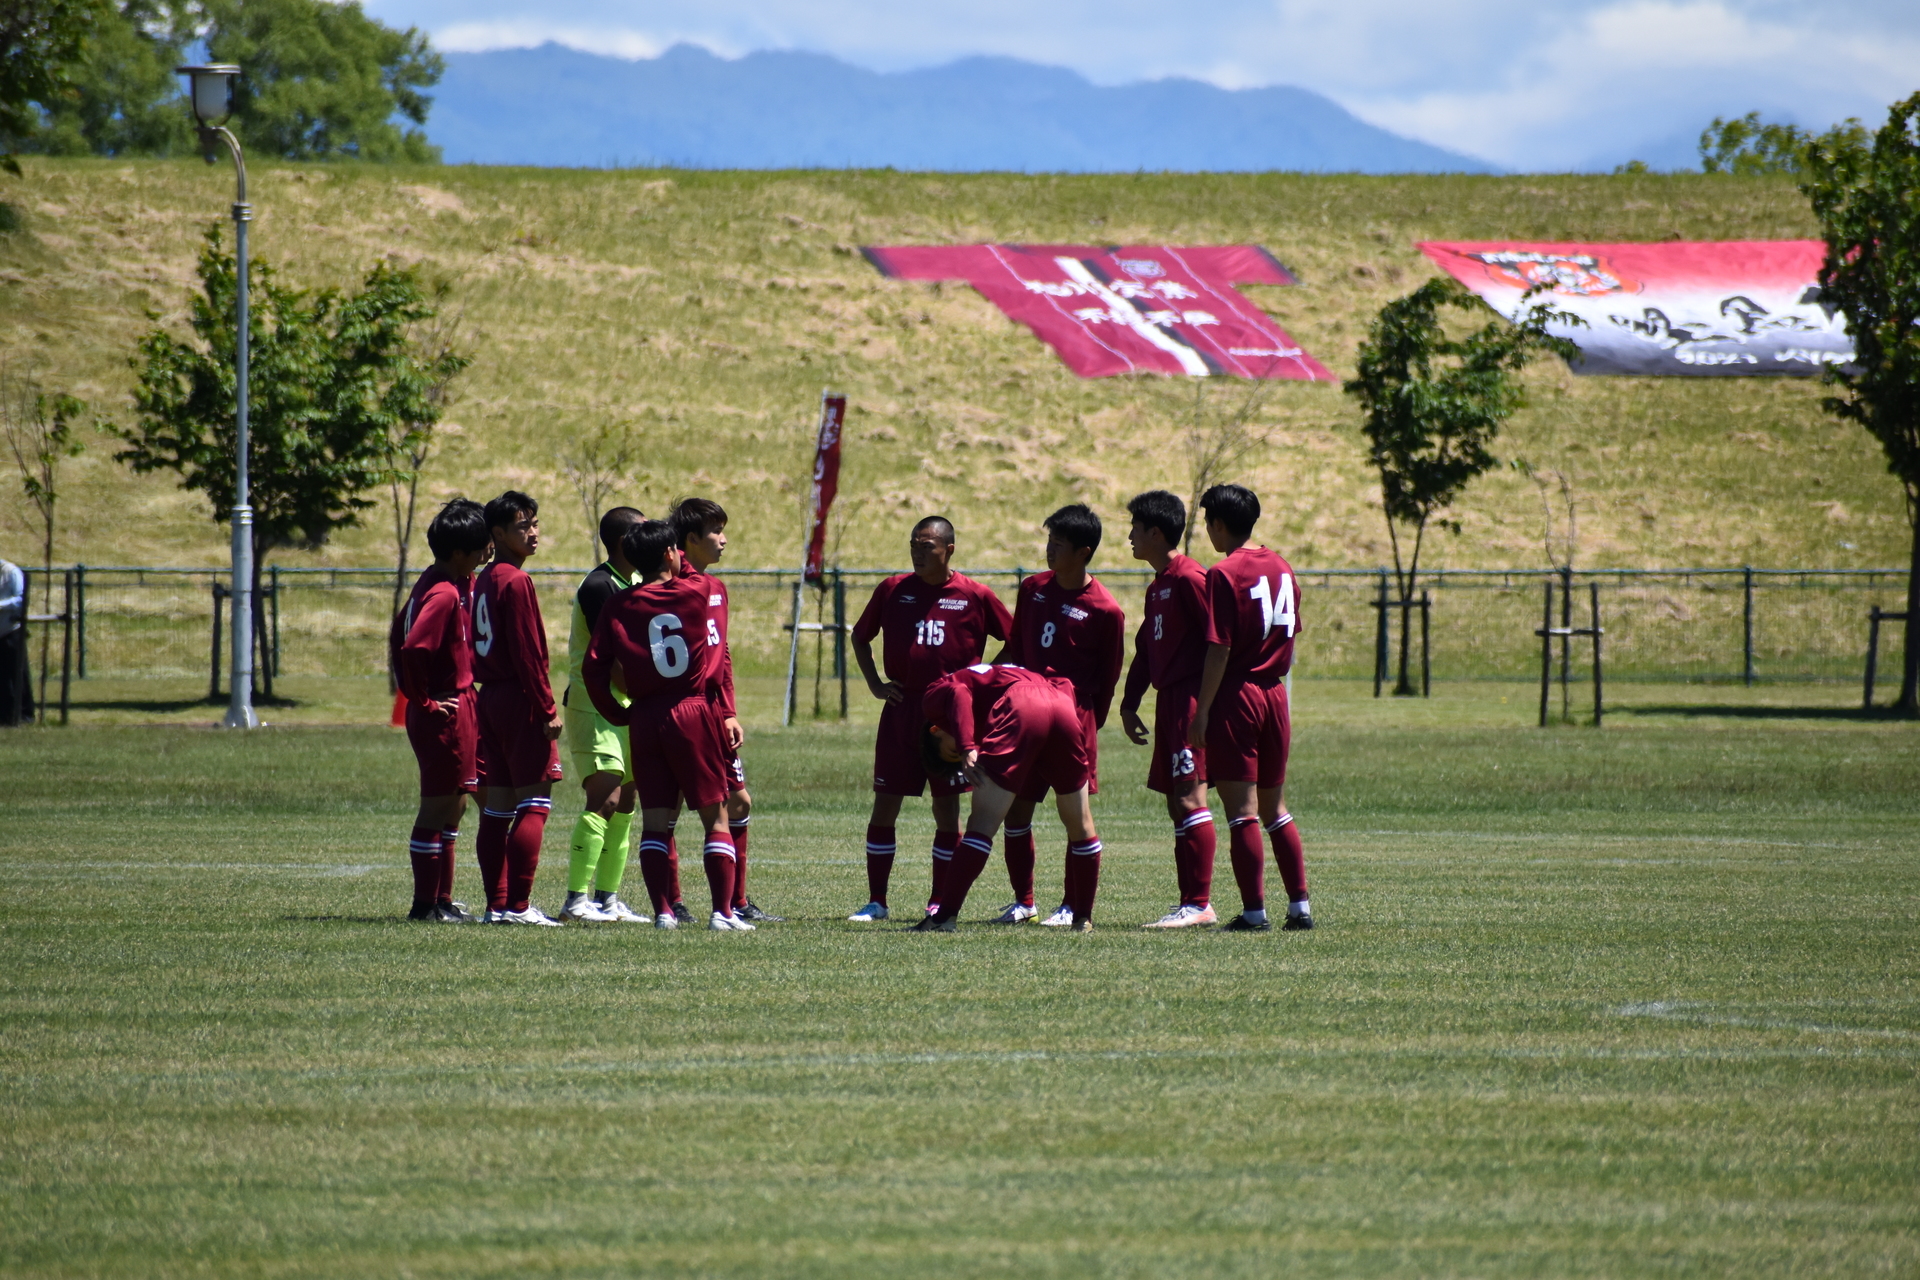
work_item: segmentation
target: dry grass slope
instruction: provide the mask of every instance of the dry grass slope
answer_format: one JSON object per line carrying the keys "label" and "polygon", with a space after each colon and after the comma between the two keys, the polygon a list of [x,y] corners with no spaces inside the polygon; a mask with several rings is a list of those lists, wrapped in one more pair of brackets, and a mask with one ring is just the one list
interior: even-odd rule
{"label": "dry grass slope", "polygon": [[[938,507],[956,516],[966,563],[1004,565],[1036,559],[1036,521],[1059,502],[1083,498],[1111,516],[1139,488],[1187,483],[1178,431],[1192,404],[1192,385],[1159,378],[1082,380],[965,286],[884,281],[856,253],[858,244],[1005,241],[1263,243],[1300,274],[1300,287],[1249,290],[1307,348],[1345,375],[1372,311],[1433,273],[1411,244],[1420,238],[1775,238],[1813,234],[1806,202],[1784,181],[1690,177],[1379,177],[1272,175],[1042,176],[366,168],[261,164],[255,168],[256,252],[307,285],[348,285],[384,254],[452,278],[476,359],[454,411],[451,444],[428,479],[433,497],[522,486],[549,502],[550,564],[587,562],[587,525],[557,463],[564,442],[604,422],[642,437],[645,467],[621,493],[649,511],[686,490],[715,494],[735,512],[735,563],[780,566],[797,560],[812,415],[822,385],[848,390],[853,402],[837,555],[849,567],[899,562],[907,517]],[[1571,473],[1581,507],[1582,563],[1593,565],[1887,565],[1904,563],[1906,534],[1897,491],[1869,437],[1818,412],[1819,387],[1804,382],[1575,379],[1558,366],[1531,374],[1535,401],[1506,435],[1503,455]],[[126,360],[150,313],[180,327],[199,235],[230,198],[227,175],[192,162],[37,161],[3,193],[25,212],[25,230],[0,238],[0,358],[124,416],[131,377]],[[1264,537],[1304,566],[1377,565],[1387,550],[1351,407],[1334,386],[1285,385],[1267,399],[1261,423],[1272,435],[1243,476],[1269,500]],[[131,477],[100,439],[74,464],[60,557],[95,563],[221,563],[226,541],[201,504],[159,477]],[[1432,563],[1462,567],[1542,564],[1540,494],[1512,470],[1485,480],[1461,506],[1464,535],[1439,541]],[[279,552],[283,564],[390,564],[391,536],[377,518],[316,553]],[[11,483],[0,501],[0,535],[18,544],[28,515]]]}

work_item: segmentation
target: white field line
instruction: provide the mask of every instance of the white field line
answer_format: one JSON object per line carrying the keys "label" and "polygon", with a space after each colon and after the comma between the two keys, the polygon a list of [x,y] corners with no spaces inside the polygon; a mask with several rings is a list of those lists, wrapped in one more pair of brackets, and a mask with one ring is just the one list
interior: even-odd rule
{"label": "white field line", "polygon": [[1349,832],[1327,827],[1322,838],[1397,837],[1416,837],[1427,841],[1468,840],[1495,842],[1606,845],[1690,844],[1802,849],[1852,849],[1878,852],[1884,846],[1859,842],[1822,842],[1691,835],[1590,835],[1572,832],[1556,833],[1518,832],[1509,833],[1454,831],[1439,829],[1415,830],[1368,830]]}
{"label": "white field line", "polygon": [[356,877],[383,870],[405,870],[405,864],[396,858],[392,864],[325,864],[252,862],[242,863],[119,862],[97,861],[22,862],[4,864],[9,871],[70,872],[74,870],[159,871],[251,871],[331,877]]}
{"label": "white field line", "polygon": [[1814,1034],[1856,1036],[1920,1042],[1920,1033],[1897,1029],[1858,1028],[1822,1024],[1794,1022],[1782,1019],[1713,1012],[1713,1006],[1704,1002],[1657,1001],[1623,1005],[1615,1011],[1619,1016],[1657,1019],[1678,1022],[1760,1029],[1783,1030]]}

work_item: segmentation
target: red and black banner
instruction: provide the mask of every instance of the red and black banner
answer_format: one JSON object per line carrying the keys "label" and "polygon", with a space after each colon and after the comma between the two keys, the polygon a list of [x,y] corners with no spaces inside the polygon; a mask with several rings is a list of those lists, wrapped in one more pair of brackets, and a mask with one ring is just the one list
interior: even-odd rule
{"label": "red and black banner", "polygon": [[1259,246],[1170,247],[1160,246],[972,245],[941,247],[870,247],[862,250],[875,267],[889,277],[922,280],[962,279],[1053,348],[1070,369],[1084,378],[1142,373],[1327,381],[1337,380],[1236,288],[1235,283],[1294,284],[1293,274]]}
{"label": "red and black banner", "polygon": [[[1424,242],[1416,246],[1445,271],[1511,319],[1542,299],[1587,321],[1585,325],[1554,325],[1553,331],[1580,346],[1581,358],[1571,364],[1575,373],[1687,376],[1813,375],[1829,364],[1846,365],[1855,356],[1844,315],[1822,303],[1817,280],[1825,249],[1820,240],[1582,244],[1511,242]],[[1548,290],[1523,304],[1523,294],[1540,285]]]}
{"label": "red and black banner", "polygon": [[823,392],[809,506],[810,518],[803,572],[804,581],[815,582],[823,576],[828,517],[837,493],[842,436],[847,400],[846,395]]}

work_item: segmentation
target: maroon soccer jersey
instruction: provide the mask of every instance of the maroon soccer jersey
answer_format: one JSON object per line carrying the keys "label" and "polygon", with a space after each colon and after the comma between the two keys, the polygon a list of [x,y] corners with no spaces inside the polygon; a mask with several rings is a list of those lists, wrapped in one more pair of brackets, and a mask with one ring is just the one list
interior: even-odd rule
{"label": "maroon soccer jersey", "polygon": [[727,588],[718,576],[693,569],[689,561],[681,579],[699,585],[707,594],[709,626],[710,660],[713,664],[709,682],[710,695],[722,717],[736,717],[737,713],[729,641],[729,620],[730,600]]}
{"label": "maroon soccer jersey", "polygon": [[[602,609],[582,669],[582,680],[597,711],[612,724],[626,725],[634,712],[661,710],[691,697],[706,696],[716,678],[717,628],[711,624],[708,583],[701,579],[684,577],[636,586],[614,597]],[[610,674],[616,663],[620,667],[633,708],[622,707],[610,694]]]}
{"label": "maroon soccer jersey", "polygon": [[410,701],[425,702],[435,694],[443,695],[468,689],[472,684],[472,647],[469,626],[472,577],[452,579],[437,567],[428,567],[416,581],[405,608],[396,616],[390,635],[390,661],[400,689]]}
{"label": "maroon soccer jersey", "polygon": [[1054,572],[1046,571],[1025,578],[1019,588],[1010,636],[1000,660],[1071,682],[1077,706],[1093,713],[1095,727],[1104,725],[1121,671],[1124,654],[1124,612],[1103,584],[1092,578],[1079,590],[1070,592],[1058,585]]}
{"label": "maroon soccer jersey", "polygon": [[1224,684],[1250,681],[1269,686],[1289,673],[1298,625],[1298,590],[1289,564],[1267,548],[1244,545],[1210,568],[1206,575],[1210,614],[1207,641],[1228,647],[1229,655]]}
{"label": "maroon soccer jersey", "polygon": [[921,698],[926,721],[953,734],[962,750],[978,750],[983,757],[1015,753],[1020,745],[1020,718],[1008,711],[1030,697],[1072,699],[1066,681],[1011,664],[973,664],[939,678]]}
{"label": "maroon soccer jersey", "polygon": [[913,702],[936,680],[954,670],[980,662],[987,637],[1007,640],[1012,619],[990,588],[955,571],[943,586],[933,587],[912,573],[892,576],[879,585],[853,629],[854,636],[870,644],[876,635],[884,635],[883,660],[887,678],[900,684]]}
{"label": "maroon soccer jersey", "polygon": [[1174,552],[1166,568],[1151,580],[1146,589],[1145,611],[1136,638],[1136,653],[1128,672],[1122,707],[1139,707],[1148,685],[1161,690],[1201,678],[1208,639],[1209,613],[1206,570],[1190,557]]}
{"label": "maroon soccer jersey", "polygon": [[484,684],[517,684],[523,692],[535,721],[552,721],[556,708],[548,676],[549,658],[546,635],[533,580],[522,569],[502,562],[494,562],[477,574],[472,598],[473,676]]}

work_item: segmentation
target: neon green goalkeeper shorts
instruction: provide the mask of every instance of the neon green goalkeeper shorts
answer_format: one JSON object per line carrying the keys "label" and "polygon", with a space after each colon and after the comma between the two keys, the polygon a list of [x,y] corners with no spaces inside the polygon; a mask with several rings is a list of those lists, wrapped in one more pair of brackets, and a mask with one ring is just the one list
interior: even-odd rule
{"label": "neon green goalkeeper shorts", "polygon": [[628,760],[628,742],[626,730],[613,725],[593,709],[568,706],[563,710],[565,735],[577,777],[584,779],[593,773],[602,772],[618,774],[624,784],[633,780]]}

